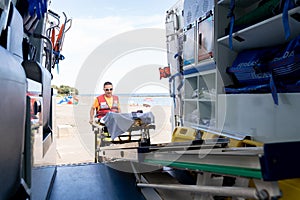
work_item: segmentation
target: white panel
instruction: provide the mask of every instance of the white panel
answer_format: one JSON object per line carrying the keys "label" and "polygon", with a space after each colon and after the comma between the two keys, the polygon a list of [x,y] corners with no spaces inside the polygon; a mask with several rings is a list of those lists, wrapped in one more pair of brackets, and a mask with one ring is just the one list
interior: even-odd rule
{"label": "white panel", "polygon": [[299,102],[300,94],[296,93],[292,94],[279,94],[279,104],[278,106],[274,104],[271,94],[246,94],[224,95],[218,95],[218,129],[220,129],[234,133],[238,133],[247,136],[252,136],[255,140],[263,142],[279,142],[300,140],[300,125],[299,120],[300,106]]}

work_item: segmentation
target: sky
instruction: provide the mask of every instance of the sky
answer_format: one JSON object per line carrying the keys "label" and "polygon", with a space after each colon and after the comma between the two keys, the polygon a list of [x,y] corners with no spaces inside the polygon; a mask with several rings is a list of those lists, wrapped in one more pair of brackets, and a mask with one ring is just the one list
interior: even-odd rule
{"label": "sky", "polygon": [[[165,12],[169,9],[178,1],[176,0],[132,0],[128,1],[120,0],[87,0],[83,1],[65,0],[51,0],[49,9],[60,15],[63,21],[63,16],[62,12],[65,12],[68,17],[72,19],[72,28],[66,33],[64,41],[63,48],[61,52],[65,59],[59,63],[59,67],[53,71],[54,80],[52,84],[57,85],[65,85],[74,86],[80,70],[83,64],[92,52],[100,45],[113,37],[125,32],[145,28],[160,28],[165,29]],[[129,55],[121,58],[112,64],[112,70],[116,71],[113,81],[117,82],[130,66],[130,56],[141,58],[135,60],[135,65],[157,64],[163,66],[167,66],[167,59],[165,53],[151,52],[147,56],[137,55]],[[126,61],[127,65],[121,61]],[[137,54],[142,53],[137,51]]]}

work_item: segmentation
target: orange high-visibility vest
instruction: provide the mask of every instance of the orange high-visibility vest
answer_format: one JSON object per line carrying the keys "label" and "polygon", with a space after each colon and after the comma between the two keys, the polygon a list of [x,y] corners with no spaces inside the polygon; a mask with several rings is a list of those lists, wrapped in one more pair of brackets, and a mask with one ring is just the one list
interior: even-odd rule
{"label": "orange high-visibility vest", "polygon": [[118,96],[114,96],[113,94],[112,98],[113,96],[113,103],[111,109],[109,106],[104,96],[104,95],[104,94],[97,97],[99,105],[99,107],[96,113],[96,117],[101,118],[105,116],[108,112],[119,112],[119,103]]}

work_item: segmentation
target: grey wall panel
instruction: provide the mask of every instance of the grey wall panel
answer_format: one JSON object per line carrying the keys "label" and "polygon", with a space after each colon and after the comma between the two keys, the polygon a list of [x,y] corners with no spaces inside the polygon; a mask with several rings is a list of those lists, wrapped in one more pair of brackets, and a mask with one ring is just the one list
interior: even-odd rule
{"label": "grey wall panel", "polygon": [[16,61],[13,55],[1,47],[0,48],[0,92],[1,96],[0,103],[0,109],[1,113],[0,118],[0,183],[0,199],[5,199],[10,195],[14,193],[20,183],[20,179],[21,159],[23,147],[23,140],[25,128],[26,96],[26,77],[23,69],[20,63]]}

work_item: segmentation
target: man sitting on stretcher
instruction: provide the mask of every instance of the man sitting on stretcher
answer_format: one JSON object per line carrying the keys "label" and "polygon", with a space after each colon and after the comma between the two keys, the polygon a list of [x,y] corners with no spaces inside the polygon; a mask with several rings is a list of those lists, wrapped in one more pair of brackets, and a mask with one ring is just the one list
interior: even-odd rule
{"label": "man sitting on stretcher", "polygon": [[118,96],[112,95],[113,87],[112,83],[110,82],[105,82],[103,86],[104,92],[105,93],[95,98],[94,102],[90,110],[90,118],[89,123],[92,124],[94,120],[95,112],[96,110],[96,117],[100,119],[105,116],[108,112],[113,112],[120,113],[120,107],[119,100]]}

